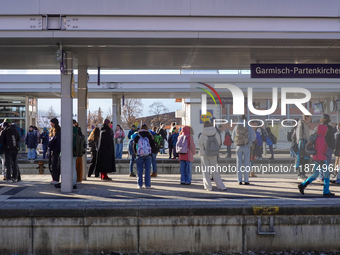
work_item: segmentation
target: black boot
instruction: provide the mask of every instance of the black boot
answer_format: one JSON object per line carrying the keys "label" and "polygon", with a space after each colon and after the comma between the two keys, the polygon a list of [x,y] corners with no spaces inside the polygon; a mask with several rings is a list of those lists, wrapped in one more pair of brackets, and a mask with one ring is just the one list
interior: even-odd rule
{"label": "black boot", "polygon": [[302,183],[298,185],[298,188],[301,194],[304,195],[304,190],[308,185],[309,183],[304,184]]}

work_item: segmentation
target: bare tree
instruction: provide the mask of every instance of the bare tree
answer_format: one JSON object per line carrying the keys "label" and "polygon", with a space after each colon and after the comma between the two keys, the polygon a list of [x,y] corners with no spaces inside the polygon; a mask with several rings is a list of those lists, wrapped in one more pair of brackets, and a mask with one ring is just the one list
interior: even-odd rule
{"label": "bare tree", "polygon": [[53,106],[50,106],[46,114],[46,116],[48,119],[52,119],[52,118],[56,117],[56,114],[53,108]]}
{"label": "bare tree", "polygon": [[123,128],[130,128],[135,122],[137,117],[138,117],[142,114],[143,110],[143,106],[142,101],[141,99],[137,99],[134,98],[130,99],[125,99],[125,103],[122,107],[121,115]]}
{"label": "bare tree", "polygon": [[157,101],[150,105],[150,109],[149,112],[151,115],[155,115],[155,116],[151,121],[151,122],[153,125],[154,126],[159,126],[160,124],[161,123],[166,121],[167,120],[166,116],[162,115],[163,114],[169,112],[169,110],[161,101]]}

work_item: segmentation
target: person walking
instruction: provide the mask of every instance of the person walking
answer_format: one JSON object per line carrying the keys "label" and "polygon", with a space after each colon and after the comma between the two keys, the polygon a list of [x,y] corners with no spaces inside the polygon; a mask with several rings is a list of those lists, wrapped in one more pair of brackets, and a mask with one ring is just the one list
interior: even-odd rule
{"label": "person walking", "polygon": [[225,136],[224,143],[223,143],[226,147],[227,145],[227,158],[231,158],[231,148],[232,142],[231,135],[229,129],[226,129],[225,132]]}
{"label": "person walking", "polygon": [[37,141],[36,131],[35,131],[33,126],[31,126],[30,125],[29,130],[26,135],[25,142],[25,143],[27,146],[28,150],[27,159],[30,160],[34,160],[35,158],[35,152],[37,145]]}
{"label": "person walking", "polygon": [[128,134],[128,139],[130,140],[132,135],[136,132],[136,127],[137,126],[133,125],[132,124],[131,129]]}
{"label": "person walking", "polygon": [[304,148],[303,144],[307,144],[309,140],[309,128],[308,124],[312,119],[313,118],[309,115],[304,115],[303,113],[302,117],[303,117],[298,123],[296,131],[296,139],[299,149],[297,153],[295,164],[295,167],[298,173],[298,180],[306,180],[307,178],[305,169],[309,168],[305,166],[309,164],[309,157],[306,156],[303,150]]}
{"label": "person walking", "polygon": [[193,136],[194,132],[191,126],[184,126],[182,131],[179,137],[178,142],[176,146],[178,147],[179,143],[184,142],[182,143],[187,143],[185,144],[181,145],[187,149],[187,153],[180,153],[179,155],[180,167],[181,178],[180,176],[180,183],[183,185],[190,185],[191,183],[192,170],[193,166],[194,156],[196,152],[196,149]]}
{"label": "person walking", "polygon": [[116,158],[118,159],[122,159],[123,147],[123,141],[125,137],[125,135],[124,131],[119,124],[118,126],[117,124],[115,131],[115,142]]}
{"label": "person walking", "polygon": [[[250,147],[255,139],[255,133],[253,129],[248,125],[246,115],[242,115],[240,118],[241,121],[243,121],[243,125],[238,124],[234,129],[232,134],[232,138],[236,145],[236,151],[237,179],[240,185],[242,185],[243,177],[244,175],[244,184],[249,186],[249,177],[250,167],[249,163],[250,159]],[[244,159],[244,165],[242,168],[242,162]]]}
{"label": "person walking", "polygon": [[109,126],[111,122],[107,119],[105,119],[104,123],[100,131],[99,141],[98,146],[97,157],[95,169],[95,172],[100,172],[101,178],[101,180],[106,181],[111,181],[112,179],[108,177],[108,173],[116,172],[115,159],[115,153],[113,139],[114,135],[112,130]]}
{"label": "person walking", "polygon": [[46,155],[48,147],[49,133],[46,127],[45,128],[44,126],[43,131],[40,136],[41,141],[43,150],[43,159],[47,158],[46,157]]}
{"label": "person walking", "polygon": [[[90,135],[88,138],[88,145],[90,149],[91,155],[90,165],[88,171],[88,177],[91,177],[92,173],[93,174],[95,167],[97,156],[98,143],[100,134],[100,129],[97,127],[95,127],[90,134]],[[95,177],[99,177],[99,172],[95,172]]]}
{"label": "person walking", "polygon": [[267,140],[266,142],[269,147],[271,155],[270,160],[274,160],[274,157],[273,144],[276,144],[276,138],[272,132],[271,131],[270,127],[268,127],[266,128],[267,134]]}
{"label": "person walking", "polygon": [[[157,130],[157,134],[161,136],[162,137],[164,142],[167,141],[167,131],[165,129],[165,124],[161,123],[160,126],[161,127]],[[162,154],[166,154],[165,151],[165,144],[163,147],[159,149],[161,155]]]}
{"label": "person walking", "polygon": [[209,121],[205,121],[203,131],[202,131],[198,141],[198,145],[200,149],[199,154],[201,158],[201,169],[203,177],[203,181],[204,189],[208,191],[212,191],[212,187],[210,178],[210,174],[208,169],[210,168],[213,179],[218,189],[222,191],[227,189],[226,188],[222,181],[220,174],[217,169],[217,158],[219,154],[220,145],[222,141],[221,142],[221,137],[216,128]]}
{"label": "person walking", "polygon": [[50,151],[49,162],[49,167],[52,177],[51,185],[52,184],[54,185],[59,183],[60,177],[60,163],[61,141],[61,127],[59,126],[59,122],[57,118],[52,118],[50,121],[51,128],[49,136],[49,140],[48,147]]}
{"label": "person walking", "polygon": [[335,194],[330,192],[329,187],[330,180],[329,175],[330,177],[330,172],[328,171],[327,158],[327,157],[326,153],[328,148],[325,138],[328,131],[328,129],[327,125],[322,124],[317,127],[317,134],[318,136],[315,142],[315,149],[317,153],[317,154],[312,156],[312,158],[315,164],[314,169],[314,173],[306,180],[297,186],[301,194],[304,195],[304,191],[306,187],[316,179],[321,171],[325,172],[324,173],[324,181],[323,196],[330,197],[335,196]]}
{"label": "person walking", "polygon": [[145,176],[144,174],[145,185],[146,189],[151,188],[151,184],[150,167],[152,159],[151,157],[151,153],[155,146],[154,140],[152,135],[148,130],[147,124],[143,124],[141,128],[138,132],[138,134],[134,139],[134,151],[137,155],[136,159],[137,169],[137,188],[139,189],[143,187],[143,171],[145,168]]}

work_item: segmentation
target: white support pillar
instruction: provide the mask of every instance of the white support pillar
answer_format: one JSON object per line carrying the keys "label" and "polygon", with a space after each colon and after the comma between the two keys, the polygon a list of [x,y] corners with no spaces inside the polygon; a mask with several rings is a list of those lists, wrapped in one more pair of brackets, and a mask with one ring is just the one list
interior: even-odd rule
{"label": "white support pillar", "polygon": [[118,108],[119,100],[118,96],[114,94],[112,97],[112,120],[113,130],[115,130],[115,128],[118,123]]}
{"label": "white support pillar", "polygon": [[[78,109],[77,113],[78,117],[78,122],[83,134],[83,136],[84,134],[87,142],[87,90],[88,92],[87,84],[87,66],[83,66],[79,65],[78,68]],[[82,179],[86,181],[87,173],[87,152],[82,158]]]}
{"label": "white support pillar", "polygon": [[72,192],[73,188],[73,126],[73,113],[72,115],[73,107],[73,100],[71,91],[72,75],[70,74],[65,75],[61,74],[61,192],[64,193]]}

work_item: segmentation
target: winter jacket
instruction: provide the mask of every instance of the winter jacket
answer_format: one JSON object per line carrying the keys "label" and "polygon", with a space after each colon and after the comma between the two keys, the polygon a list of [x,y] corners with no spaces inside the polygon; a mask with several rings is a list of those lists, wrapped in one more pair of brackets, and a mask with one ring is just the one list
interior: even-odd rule
{"label": "winter jacket", "polygon": [[100,134],[98,145],[97,156],[96,162],[95,171],[99,172],[104,173],[116,172],[115,159],[115,155],[113,139],[113,133],[112,129],[108,126],[104,124],[101,129]]}
{"label": "winter jacket", "polygon": [[137,131],[135,129],[131,129],[128,134],[128,139],[130,140],[132,135]]}
{"label": "winter jacket", "polygon": [[221,142],[220,136],[215,127],[205,127],[202,132],[198,141],[198,145],[200,149],[199,153],[201,157],[202,156],[205,156],[205,147],[207,147],[208,136],[215,136],[217,141],[220,146]]}
{"label": "winter jacket", "polygon": [[178,139],[179,133],[174,133],[172,136],[171,140],[173,148],[174,147],[176,147],[176,144]]}
{"label": "winter jacket", "polygon": [[306,139],[307,142],[309,139],[309,127],[307,123],[305,121],[301,120],[298,123],[297,127],[296,132],[297,143],[299,143],[300,139],[302,138]]}
{"label": "winter jacket", "polygon": [[259,132],[255,131],[256,136],[257,146],[263,146],[262,137],[261,139],[261,134]]}
{"label": "winter jacket", "polygon": [[232,142],[231,141],[231,135],[228,131],[225,135],[225,139],[223,144],[226,146],[231,146]]}
{"label": "winter jacket", "polygon": [[273,143],[271,139],[270,139],[268,135],[266,138],[266,144],[270,146],[271,145],[273,145]]}
{"label": "winter jacket", "polygon": [[[151,151],[153,153],[158,153],[159,151],[159,149],[155,141],[154,141],[155,143],[154,149],[153,147]],[[152,135],[154,140],[154,138],[154,137],[156,134],[154,131],[150,130],[149,131]]]}
{"label": "winter jacket", "polygon": [[124,130],[121,130],[121,129],[115,132],[115,143],[118,144],[123,143],[123,141],[125,137],[125,135]]}
{"label": "winter jacket", "polygon": [[167,140],[167,131],[165,129],[161,128],[162,129],[159,129],[157,133],[161,136],[163,136],[161,137],[165,140]]}
{"label": "winter jacket", "polygon": [[48,143],[49,137],[49,133],[47,132],[43,132],[43,134],[42,132],[40,136],[41,142],[43,145],[47,145]]}
{"label": "winter jacket", "polygon": [[52,136],[49,137],[48,149],[49,147],[51,151],[56,152],[60,152],[61,150],[61,132],[53,133],[56,131],[52,131],[56,129],[53,129],[51,132]]}
{"label": "winter jacket", "polygon": [[138,158],[137,149],[136,147],[140,138],[139,135],[142,137],[147,137],[149,141],[149,143],[151,147],[151,153],[155,146],[155,143],[152,135],[148,130],[140,129],[138,132],[138,133],[134,139],[134,143],[133,148]]}
{"label": "winter jacket", "polygon": [[188,146],[189,150],[188,153],[184,154],[179,154],[179,161],[188,161],[193,162],[194,160],[194,156],[196,153],[196,149],[193,137],[194,136],[190,135],[190,128],[187,126],[186,125],[183,129],[183,132],[182,130],[181,135],[186,135],[187,137]]}
{"label": "winter jacket", "polygon": [[0,143],[2,144],[2,148],[4,153],[12,151],[18,151],[19,148],[20,136],[19,132],[17,131],[15,127],[9,126],[10,127],[6,127],[1,133],[0,138]]}
{"label": "winter jacket", "polygon": [[322,124],[317,127],[317,132],[318,136],[315,142],[315,148],[317,152],[317,154],[313,156],[313,160],[317,161],[326,160],[327,160],[326,151],[327,153],[327,144],[325,140],[325,138],[327,131],[327,125],[322,125]]}
{"label": "winter jacket", "polygon": [[36,131],[30,131],[26,134],[25,143],[29,149],[36,148],[37,144],[37,135]]}
{"label": "winter jacket", "polygon": [[334,130],[334,128],[332,126],[328,125],[327,126],[327,130],[328,128],[325,138],[328,148],[331,148],[332,150],[332,152],[335,148]]}
{"label": "winter jacket", "polygon": [[77,157],[78,156],[74,154],[76,147],[76,136],[78,133],[78,128],[73,126],[73,157]]}

